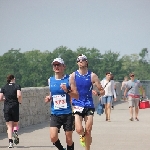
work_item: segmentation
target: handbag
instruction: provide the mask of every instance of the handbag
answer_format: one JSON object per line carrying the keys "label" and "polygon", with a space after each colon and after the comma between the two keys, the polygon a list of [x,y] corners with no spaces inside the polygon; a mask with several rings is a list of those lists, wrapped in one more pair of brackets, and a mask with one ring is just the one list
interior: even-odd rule
{"label": "handbag", "polygon": [[[102,103],[100,99],[99,102],[97,106],[97,109],[96,110],[98,115],[102,115],[104,112],[105,105],[103,104]],[[110,81],[109,79],[109,82],[106,83],[104,87],[104,90],[105,88]],[[100,96],[100,95],[99,93],[98,96]],[[100,98],[101,98],[102,97],[100,97]]]}
{"label": "handbag", "polygon": [[104,104],[101,103],[101,100],[100,100],[97,106],[97,109],[96,110],[98,115],[102,115],[104,112]]}

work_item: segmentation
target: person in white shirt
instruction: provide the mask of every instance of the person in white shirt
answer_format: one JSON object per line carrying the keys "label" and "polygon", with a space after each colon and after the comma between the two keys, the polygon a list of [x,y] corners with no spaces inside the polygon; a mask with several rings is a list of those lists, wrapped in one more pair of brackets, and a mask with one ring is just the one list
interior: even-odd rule
{"label": "person in white shirt", "polygon": [[105,94],[102,98],[102,103],[105,104],[105,111],[106,117],[106,121],[110,122],[111,105],[112,104],[113,96],[114,94],[114,101],[116,101],[116,93],[114,89],[114,82],[115,81],[111,80],[111,72],[106,72],[106,76],[101,82],[103,89],[104,87],[105,93]]}

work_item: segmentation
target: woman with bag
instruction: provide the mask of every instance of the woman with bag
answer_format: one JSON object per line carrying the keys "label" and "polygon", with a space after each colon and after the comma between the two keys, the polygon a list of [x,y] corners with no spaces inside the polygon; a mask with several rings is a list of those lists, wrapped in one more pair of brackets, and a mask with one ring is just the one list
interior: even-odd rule
{"label": "woman with bag", "polygon": [[114,96],[114,101],[116,101],[116,93],[114,89],[114,82],[115,81],[111,80],[111,72],[106,72],[106,76],[101,82],[103,89],[104,87],[105,93],[105,94],[102,98],[102,104],[106,105],[105,106],[106,121],[110,122],[111,104],[112,106],[113,94]]}

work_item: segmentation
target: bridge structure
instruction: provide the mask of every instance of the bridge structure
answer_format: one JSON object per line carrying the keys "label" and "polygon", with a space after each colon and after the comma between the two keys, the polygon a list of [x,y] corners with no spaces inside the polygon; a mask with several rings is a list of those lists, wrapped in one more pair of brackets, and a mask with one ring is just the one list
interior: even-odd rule
{"label": "bridge structure", "polygon": [[[115,105],[114,110],[111,111],[111,122],[109,122],[105,121],[105,113],[100,116],[95,112],[94,118],[94,122],[92,132],[92,141],[91,150],[150,150],[150,108],[144,109],[140,109],[139,114],[139,120],[141,121],[129,121],[130,116],[129,113],[128,106],[128,102],[124,101],[117,101],[119,102],[115,102]],[[25,127],[21,128],[18,133],[19,133],[20,143],[17,145],[15,145],[15,149],[20,150],[25,150],[29,149],[34,150],[57,150],[57,149],[51,142],[49,136],[50,138],[49,131],[49,120],[48,120],[38,124],[32,125]],[[4,150],[7,149],[8,143],[7,133],[0,133],[0,149]],[[74,130],[73,134],[73,138],[75,145],[75,150],[84,150],[84,149],[79,143],[79,136]],[[66,146],[64,132],[62,128],[59,134],[59,138],[65,148]]]}

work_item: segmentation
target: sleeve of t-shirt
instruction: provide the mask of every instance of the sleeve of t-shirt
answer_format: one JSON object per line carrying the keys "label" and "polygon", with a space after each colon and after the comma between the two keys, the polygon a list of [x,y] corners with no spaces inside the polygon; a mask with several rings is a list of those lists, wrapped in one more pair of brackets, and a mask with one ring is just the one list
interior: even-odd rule
{"label": "sleeve of t-shirt", "polygon": [[125,87],[125,88],[129,88],[129,82],[126,82]]}
{"label": "sleeve of t-shirt", "polygon": [[21,86],[19,85],[17,85],[17,90],[20,90],[21,92]]}
{"label": "sleeve of t-shirt", "polygon": [[0,91],[0,93],[3,93],[4,95],[4,87],[2,87]]}

